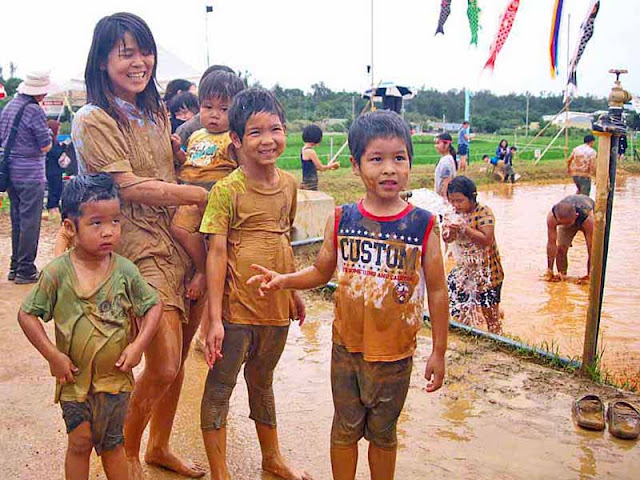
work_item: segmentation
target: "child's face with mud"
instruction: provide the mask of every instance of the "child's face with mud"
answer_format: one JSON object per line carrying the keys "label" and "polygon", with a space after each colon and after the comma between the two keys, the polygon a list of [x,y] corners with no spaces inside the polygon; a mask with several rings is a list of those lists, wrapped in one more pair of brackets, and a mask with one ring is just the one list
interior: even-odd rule
{"label": "child's face with mud", "polygon": [[255,166],[267,166],[274,165],[286,147],[286,128],[281,121],[277,114],[266,112],[259,112],[250,116],[246,123],[244,136],[241,141],[235,133],[231,131],[231,138],[237,153],[240,157],[242,164],[252,164]]}
{"label": "child's face with mud", "polygon": [[231,100],[227,98],[215,97],[211,97],[203,100],[202,104],[200,106],[200,118],[202,126],[210,133],[216,134],[223,133],[229,130],[229,123],[228,112]]}
{"label": "child's face with mud", "polygon": [[368,193],[383,199],[394,199],[405,189],[409,182],[410,164],[410,157],[404,140],[397,137],[389,137],[387,138],[374,138],[366,146],[359,163],[352,157],[351,160],[354,173],[362,179]]}
{"label": "child's face with mud", "polygon": [[119,240],[121,235],[120,212],[120,200],[115,199],[92,201],[81,204],[81,215],[74,219],[67,218],[64,222],[65,228],[74,236],[75,247],[86,255],[96,258],[101,258],[111,254]]}

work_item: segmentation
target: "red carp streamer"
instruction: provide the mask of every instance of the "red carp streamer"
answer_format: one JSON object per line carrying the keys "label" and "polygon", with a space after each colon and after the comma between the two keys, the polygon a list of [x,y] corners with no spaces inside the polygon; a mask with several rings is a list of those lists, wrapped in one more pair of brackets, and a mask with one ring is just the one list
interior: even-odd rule
{"label": "red carp streamer", "polygon": [[492,70],[494,69],[496,59],[498,54],[504,45],[511,31],[519,6],[520,0],[512,0],[503,14],[500,19],[500,26],[497,34],[490,48],[490,56],[484,67],[486,69],[488,68]]}
{"label": "red carp streamer", "polygon": [[558,75],[558,59],[559,37],[562,16],[563,4],[563,0],[555,0],[555,4],[552,19],[550,38],[549,55],[550,53],[550,67],[551,77],[554,78]]}

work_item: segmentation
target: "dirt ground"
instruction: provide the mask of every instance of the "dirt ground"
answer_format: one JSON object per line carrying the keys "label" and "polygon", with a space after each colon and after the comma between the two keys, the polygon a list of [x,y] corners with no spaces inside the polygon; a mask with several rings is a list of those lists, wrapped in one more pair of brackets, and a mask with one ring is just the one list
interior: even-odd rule
{"label": "dirt ground", "polygon": [[[416,354],[411,389],[398,427],[399,447],[396,479],[448,478],[467,479],[637,479],[640,466],[640,450],[635,442],[615,439],[607,432],[586,432],[574,426],[570,415],[572,399],[587,392],[600,394],[605,401],[623,398],[640,403],[638,396],[589,382],[573,375],[543,367],[500,352],[482,341],[451,335],[447,359],[448,371],[445,385],[438,393],[425,393],[424,366],[431,347],[429,330],[423,329]],[[61,478],[66,437],[59,407],[53,403],[54,384],[45,362],[28,343],[16,321],[16,313],[30,286],[16,286],[6,280],[10,241],[7,215],[0,215],[0,349],[5,359],[0,366],[0,403],[4,415],[0,427],[0,477],[7,479]],[[282,451],[293,463],[310,471],[316,480],[330,479],[328,443],[332,414],[329,368],[332,310],[331,301],[315,293],[307,294],[308,319],[304,327],[291,326],[288,344],[274,378]],[[229,423],[229,464],[232,478],[244,480],[276,478],[261,471],[259,449],[248,409],[246,386],[240,377],[231,405]],[[171,444],[178,453],[206,464],[199,427],[199,405],[207,368],[200,354],[192,351],[188,360],[186,379]],[[54,224],[43,224],[42,241],[37,264],[40,268],[51,258]],[[148,479],[173,479],[182,478],[149,466],[145,471]],[[362,441],[357,479],[367,479],[366,446]],[[91,479],[105,479],[98,458],[93,458]],[[48,334],[53,335],[52,325],[47,325]]]}

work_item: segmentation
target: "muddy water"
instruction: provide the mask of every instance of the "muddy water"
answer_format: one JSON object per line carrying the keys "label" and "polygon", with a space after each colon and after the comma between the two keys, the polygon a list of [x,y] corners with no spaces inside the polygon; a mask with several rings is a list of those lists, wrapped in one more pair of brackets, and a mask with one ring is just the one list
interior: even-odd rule
{"label": "muddy water", "polygon": [[[588,305],[588,286],[569,282],[551,283],[540,280],[546,268],[546,216],[552,205],[567,195],[575,194],[575,187],[567,183],[548,185],[501,185],[481,190],[478,199],[491,207],[496,218],[496,235],[505,272],[505,278],[502,294],[502,305],[505,313],[504,328],[506,333],[537,345],[545,343],[565,356],[582,356],[586,313]],[[604,350],[603,362],[606,368],[623,380],[628,379],[637,384],[640,380],[640,322],[637,313],[640,303],[640,251],[637,240],[639,230],[638,209],[640,205],[640,177],[622,177],[618,179],[615,197],[599,344],[599,348]],[[579,231],[569,251],[569,276],[575,278],[586,274],[586,249],[583,235]]]}

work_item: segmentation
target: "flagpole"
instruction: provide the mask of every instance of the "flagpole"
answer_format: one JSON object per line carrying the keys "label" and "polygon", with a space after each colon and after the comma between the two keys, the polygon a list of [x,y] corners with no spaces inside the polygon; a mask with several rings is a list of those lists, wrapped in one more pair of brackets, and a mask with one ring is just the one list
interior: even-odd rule
{"label": "flagpole", "polygon": [[209,40],[208,35],[209,30],[208,27],[208,14],[212,12],[213,11],[213,7],[209,5],[205,5],[205,33],[206,51],[207,69],[210,65]]}
{"label": "flagpole", "polygon": [[[569,143],[569,108],[571,101],[570,95],[566,95],[565,106],[565,138],[564,155],[565,161],[568,157]],[[568,16],[567,27],[567,58],[566,69],[567,75],[569,71],[570,57],[570,22],[571,16],[569,12]],[[568,84],[566,87],[568,91]]]}
{"label": "flagpole", "polygon": [[375,110],[374,98],[375,96],[374,70],[374,62],[373,64],[374,58],[374,0],[371,0],[371,111]]}

